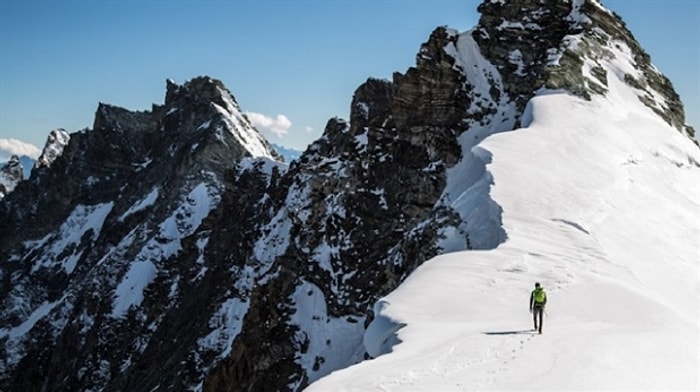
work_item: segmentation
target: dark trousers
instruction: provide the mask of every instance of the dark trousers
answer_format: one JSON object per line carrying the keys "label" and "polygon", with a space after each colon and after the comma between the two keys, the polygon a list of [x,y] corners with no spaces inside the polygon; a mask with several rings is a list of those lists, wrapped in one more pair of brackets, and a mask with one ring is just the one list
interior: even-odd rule
{"label": "dark trousers", "polygon": [[[544,307],[542,306],[534,306],[533,309],[533,313],[534,329],[539,331],[540,333],[542,332]],[[538,317],[539,319],[539,324],[538,321]]]}

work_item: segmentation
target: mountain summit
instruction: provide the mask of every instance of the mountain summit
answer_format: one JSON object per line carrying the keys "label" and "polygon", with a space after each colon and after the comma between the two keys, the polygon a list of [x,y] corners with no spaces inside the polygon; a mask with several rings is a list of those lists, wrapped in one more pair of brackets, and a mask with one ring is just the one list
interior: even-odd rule
{"label": "mountain summit", "polygon": [[[157,390],[375,390],[543,387],[543,379],[520,373],[508,363],[534,363],[516,325],[534,279],[547,287],[557,341],[542,340],[547,368],[555,371],[550,388],[606,388],[606,368],[619,372],[622,387],[692,387],[696,359],[683,343],[697,342],[697,320],[692,320],[697,246],[694,240],[700,233],[697,192],[690,184],[700,176],[700,149],[690,140],[694,130],[684,123],[683,108],[669,81],[658,72],[620,19],[595,0],[486,0],[479,6],[481,21],[467,33],[439,26],[419,48],[415,66],[389,80],[369,79],[355,90],[348,119],[330,118],[322,137],[287,166],[241,112],[236,100],[220,81],[202,76],[180,85],[167,81],[165,103],[142,113],[100,103],[92,129],[69,134],[64,147],[0,202],[0,389],[11,391],[56,390],[152,391]],[[570,343],[588,361],[579,373],[570,373],[573,361],[559,342]],[[675,354],[661,366],[656,361],[664,343]],[[631,343],[614,358],[609,342]],[[645,344],[631,344],[642,335]]]}

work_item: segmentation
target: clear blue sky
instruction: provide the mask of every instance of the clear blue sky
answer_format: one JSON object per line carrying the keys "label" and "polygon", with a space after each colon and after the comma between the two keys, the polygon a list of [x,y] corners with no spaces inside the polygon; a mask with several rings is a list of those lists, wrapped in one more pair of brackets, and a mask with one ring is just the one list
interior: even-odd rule
{"label": "clear blue sky", "polygon": [[[142,1],[34,0],[0,0],[0,139],[18,139],[42,148],[49,130],[60,127],[72,132],[91,125],[98,101],[138,110],[149,110],[152,103],[163,103],[166,78],[182,83],[200,74],[221,79],[236,97],[243,110],[259,113],[272,118],[282,115],[292,123],[282,137],[265,131],[270,142],[301,149],[320,136],[329,117],[337,116],[347,118],[353,90],[368,77],[391,78],[392,71],[405,71],[414,61],[418,48],[436,26],[447,25],[463,32],[478,23],[477,0],[376,0],[224,1],[146,0]],[[685,104],[688,124],[700,127],[700,70],[700,2],[695,0],[602,0],[606,6],[621,15],[659,69],[670,78]]]}

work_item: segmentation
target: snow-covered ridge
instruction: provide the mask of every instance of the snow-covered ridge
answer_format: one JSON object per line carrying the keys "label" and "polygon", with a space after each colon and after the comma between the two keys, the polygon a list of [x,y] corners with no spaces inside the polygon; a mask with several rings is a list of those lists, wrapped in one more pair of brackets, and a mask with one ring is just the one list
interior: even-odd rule
{"label": "snow-covered ridge", "polygon": [[[464,233],[470,233],[470,246],[474,249],[492,249],[505,240],[505,234],[502,229],[500,207],[492,201],[488,191],[493,182],[490,175],[485,169],[486,158],[482,149],[476,147],[477,143],[490,134],[511,130],[515,123],[517,115],[516,108],[504,92],[503,82],[497,68],[484,58],[472,36],[473,29],[459,35],[456,30],[449,30],[450,34],[457,37],[456,42],[448,44],[443,50],[455,59],[455,68],[465,74],[465,83],[469,84],[472,103],[468,110],[472,114],[485,110],[495,112],[484,121],[469,120],[468,131],[459,136],[462,150],[462,160],[456,165],[448,170],[447,185],[443,193],[442,202],[460,214],[463,223],[453,231],[445,231],[440,246],[446,252],[463,250]],[[490,93],[495,89],[499,91],[499,100],[495,102]]]}
{"label": "snow-covered ridge", "polygon": [[[601,64],[607,71],[607,93],[587,101],[562,91],[542,91],[528,103],[521,129],[493,134],[472,146],[461,140],[476,159],[482,159],[490,187],[484,188],[501,208],[507,241],[492,250],[451,253],[438,257],[422,265],[398,288],[375,306],[376,319],[370,324],[364,339],[368,352],[381,356],[335,373],[311,385],[307,391],[362,391],[505,390],[697,389],[699,323],[697,316],[700,215],[688,212],[700,210],[700,152],[695,145],[645,106],[619,73],[628,67],[629,56],[624,44],[617,43],[612,56]],[[535,280],[541,282],[548,292],[549,304],[542,337],[531,335],[532,320],[525,305]]]}

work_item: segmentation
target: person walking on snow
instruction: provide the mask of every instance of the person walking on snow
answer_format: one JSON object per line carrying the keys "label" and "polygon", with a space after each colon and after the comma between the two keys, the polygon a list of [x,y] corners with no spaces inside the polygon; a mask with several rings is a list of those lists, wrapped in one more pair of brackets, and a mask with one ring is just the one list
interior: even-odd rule
{"label": "person walking on snow", "polygon": [[530,312],[533,313],[534,330],[538,330],[540,335],[542,332],[543,318],[544,308],[546,304],[547,300],[546,292],[542,288],[539,282],[535,283],[535,288],[532,292],[530,298]]}

